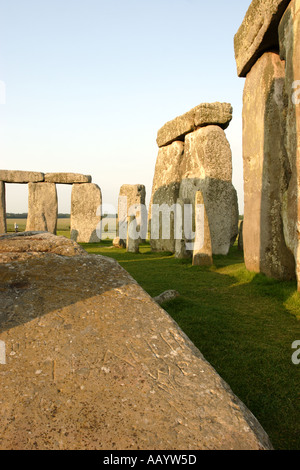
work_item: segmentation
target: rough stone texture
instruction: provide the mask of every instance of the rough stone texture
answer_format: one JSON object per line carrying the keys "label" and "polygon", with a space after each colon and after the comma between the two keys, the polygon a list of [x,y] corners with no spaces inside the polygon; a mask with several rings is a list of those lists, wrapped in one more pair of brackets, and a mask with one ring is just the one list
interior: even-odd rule
{"label": "rough stone texture", "polygon": [[18,183],[22,184],[33,182],[43,182],[44,180],[44,174],[39,172],[18,171],[10,170],[0,170],[0,181],[2,181],[8,183]]}
{"label": "rough stone texture", "polygon": [[244,254],[246,267],[251,271],[264,273],[270,277],[281,279],[290,279],[295,277],[295,265],[292,253],[287,247],[284,238],[283,230],[282,211],[283,195],[287,189],[290,176],[290,168],[284,144],[286,107],[284,84],[285,68],[277,53],[265,53],[257,62],[247,76],[244,92],[243,105],[243,149],[244,171],[244,221],[243,232]]}
{"label": "rough stone texture", "polygon": [[286,139],[285,141],[290,169],[290,178],[287,189],[283,198],[283,217],[285,241],[294,255],[296,266],[296,272],[298,284],[298,290],[300,290],[300,245],[299,241],[300,231],[299,227],[300,213],[299,199],[300,189],[300,105],[299,95],[300,65],[299,59],[300,55],[300,1],[293,0],[290,4],[283,17],[279,27],[280,53],[282,59],[285,59],[285,86],[288,97],[288,106],[286,124]]}
{"label": "rough stone texture", "polygon": [[228,103],[221,103],[218,102],[214,103],[203,103],[192,109],[188,112],[168,122],[158,131],[157,138],[157,143],[159,147],[162,147],[168,145],[177,140],[184,140],[185,135],[193,131],[199,127],[208,126],[206,125],[216,124],[220,126],[224,129],[226,129],[232,119],[232,106]]}
{"label": "rough stone texture", "polygon": [[45,182],[47,182],[59,184],[66,184],[85,183],[90,183],[92,182],[92,178],[90,175],[86,175],[74,173],[46,173],[45,176]]}
{"label": "rough stone texture", "polygon": [[204,199],[203,195],[201,191],[197,191],[195,199],[195,207],[200,206],[198,210],[196,210],[195,230],[196,234],[195,239],[195,245],[193,253],[193,266],[210,266],[213,264],[211,239],[209,223],[204,203]]}
{"label": "rough stone texture", "polygon": [[0,262],[25,261],[30,258],[43,256],[47,253],[65,256],[86,255],[87,253],[76,243],[62,236],[58,237],[54,236],[48,232],[40,232],[29,231],[3,235],[0,236]]}
{"label": "rough stone texture", "polygon": [[6,184],[1,181],[0,182],[0,233],[5,233],[6,231],[6,210],[5,185]]}
{"label": "rough stone texture", "polygon": [[277,29],[281,18],[290,1],[291,0],[253,0],[237,33],[234,39],[235,55],[237,66],[238,76],[245,77],[255,63],[265,51],[278,50],[278,34]]}
{"label": "rough stone texture", "polygon": [[175,252],[174,227],[174,216],[171,214],[170,231],[170,239],[163,239],[162,237],[161,228],[156,227],[161,225],[159,219],[152,220],[151,216],[152,212],[152,205],[155,204],[160,205],[165,204],[171,207],[176,204],[179,196],[179,190],[181,178],[180,168],[184,152],[184,142],[176,141],[170,145],[159,149],[158,155],[155,168],[155,172],[153,181],[152,192],[149,209],[149,230],[151,233],[151,229],[160,231],[159,239],[150,238],[151,249],[154,251],[160,251]]}
{"label": "rough stone texture", "polygon": [[[221,254],[226,255],[235,240],[238,233],[238,211],[237,194],[231,182],[232,174],[232,157],[230,147],[225,135],[224,131],[217,126],[208,126],[198,130],[193,133],[186,136],[185,145],[184,156],[182,160],[181,170],[182,180],[180,186],[179,199],[187,204],[192,204],[194,209],[196,192],[202,191],[210,229],[213,254]],[[184,246],[183,240],[177,244]]]}
{"label": "rough stone texture", "polygon": [[77,242],[86,243],[96,243],[100,241],[100,226],[101,218],[102,196],[101,191],[98,185],[90,183],[84,183],[82,184],[74,184],[72,189],[71,202],[71,239]]}
{"label": "rough stone texture", "polygon": [[26,231],[47,231],[56,234],[58,207],[57,193],[55,184],[42,182],[44,183],[28,183],[28,215],[26,227]]}
{"label": "rough stone texture", "polygon": [[0,449],[121,450],[133,449],[154,450],[243,449],[272,449],[270,441],[256,419],[234,394],[175,323],[114,260],[94,255],[67,257],[49,253],[23,261],[0,263],[0,340],[6,344],[6,364],[0,364],[1,397],[0,430]]}
{"label": "rough stone texture", "polygon": [[173,300],[181,295],[175,290],[167,290],[158,296],[154,297],[153,300],[160,305],[161,305],[166,302],[172,300]]}

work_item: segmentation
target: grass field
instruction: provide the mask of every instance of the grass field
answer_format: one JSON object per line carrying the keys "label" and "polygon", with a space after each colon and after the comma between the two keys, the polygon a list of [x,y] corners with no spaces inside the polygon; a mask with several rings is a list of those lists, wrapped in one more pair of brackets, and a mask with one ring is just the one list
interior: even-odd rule
{"label": "grass field", "polygon": [[209,268],[192,267],[190,260],[177,260],[171,254],[152,253],[148,243],[141,245],[141,254],[128,254],[125,250],[110,248],[111,242],[105,241],[100,244],[81,245],[90,253],[113,257],[130,273],[152,297],[168,289],[176,289],[182,296],[164,305],[164,309],[171,315],[241,400],[245,403],[261,423],[269,435],[275,449],[300,449],[300,367],[293,364],[291,358],[293,353],[292,344],[295,340],[300,340],[300,296],[296,292],[296,282],[279,282],[254,273],[249,273],[245,268],[242,254],[238,251],[236,246],[231,249],[229,256],[214,256],[214,266]]}

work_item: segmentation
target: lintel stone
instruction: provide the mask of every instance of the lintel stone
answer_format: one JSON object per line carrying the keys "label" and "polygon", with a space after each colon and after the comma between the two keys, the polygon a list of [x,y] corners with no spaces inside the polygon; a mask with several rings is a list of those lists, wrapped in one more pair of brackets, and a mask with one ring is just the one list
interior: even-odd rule
{"label": "lintel stone", "polygon": [[14,183],[23,184],[30,183],[43,182],[44,180],[44,174],[40,172],[23,171],[15,170],[0,170],[0,181],[2,181],[6,183]]}
{"label": "lintel stone", "polygon": [[60,184],[67,184],[86,183],[91,183],[92,179],[91,175],[86,175],[74,173],[46,173],[45,176],[45,182]]}

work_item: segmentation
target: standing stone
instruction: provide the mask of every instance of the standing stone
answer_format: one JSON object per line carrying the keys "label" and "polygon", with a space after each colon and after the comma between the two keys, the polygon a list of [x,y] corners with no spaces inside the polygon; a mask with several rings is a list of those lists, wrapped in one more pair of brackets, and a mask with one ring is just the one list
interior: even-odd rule
{"label": "standing stone", "polygon": [[[174,225],[174,212],[171,210],[177,202],[179,195],[179,190],[181,178],[180,169],[184,151],[184,142],[177,141],[169,145],[159,149],[158,155],[155,168],[149,212],[149,230],[151,234],[150,239],[151,249],[154,251],[165,251],[175,253]],[[160,214],[155,215],[155,211],[152,213],[153,204],[160,206],[165,205],[166,209],[170,211],[166,216],[170,222],[170,236],[167,238],[163,238],[162,227],[162,222]],[[159,239],[152,237],[156,231]]]}
{"label": "standing stone", "polygon": [[[146,190],[145,186],[140,184],[134,185],[130,185],[124,184],[120,189],[118,205],[118,237],[125,243],[126,241],[127,251],[132,252],[138,252],[138,247],[142,240],[146,238],[147,232],[147,218],[145,202],[146,194]],[[131,228],[134,224],[142,236],[137,239],[131,239],[129,231],[130,223],[132,223]]]}
{"label": "standing stone", "polygon": [[243,103],[243,146],[245,203],[243,234],[245,264],[248,270],[263,273],[270,277],[281,279],[292,279],[295,275],[295,265],[292,253],[286,246],[283,230],[283,223],[281,214],[284,194],[287,190],[291,176],[291,171],[284,144],[286,107],[284,80],[285,72],[284,64],[276,53],[269,52],[264,54],[256,63],[248,74],[245,85]]}
{"label": "standing stone", "polygon": [[289,249],[293,252],[296,264],[296,274],[298,282],[298,289],[300,292],[300,228],[299,224],[300,216],[300,136],[300,95],[299,91],[300,69],[300,0],[292,0],[281,21],[279,28],[280,54],[281,58],[285,60],[285,86],[288,97],[288,105],[286,123],[286,140],[285,140],[290,170],[288,183],[283,198],[283,219],[285,240]]}
{"label": "standing stone", "polygon": [[7,229],[6,224],[6,210],[5,191],[5,183],[2,181],[0,181],[0,233],[6,233]]}
{"label": "standing stone", "polygon": [[203,195],[201,191],[197,191],[195,201],[196,212],[195,229],[196,234],[195,239],[195,245],[193,255],[193,266],[210,266],[213,264],[212,253],[212,247],[211,242],[210,229],[207,215],[204,203]]}
{"label": "standing stone", "polygon": [[186,136],[185,141],[185,148],[181,168],[182,180],[180,186],[179,199],[193,205],[193,215],[192,220],[195,220],[194,209],[196,192],[200,190],[203,195],[210,228],[212,248],[213,254],[228,254],[229,248],[235,241],[238,231],[238,208],[236,191],[231,183],[232,175],[232,158],[230,146],[223,130],[217,126],[207,126],[196,131]]}
{"label": "standing stone", "polygon": [[71,239],[79,243],[96,243],[100,241],[100,230],[101,214],[102,198],[101,191],[98,185],[91,183],[85,183],[81,184],[74,184],[72,189],[71,202]]}
{"label": "standing stone", "polygon": [[278,50],[278,38],[277,29],[281,18],[290,1],[291,0],[253,0],[237,33],[234,39],[235,55],[237,66],[238,76],[245,77],[255,63],[265,51]]}
{"label": "standing stone", "polygon": [[57,193],[55,184],[49,183],[29,183],[28,186],[29,195],[28,202],[28,215],[26,227],[26,231],[47,231],[51,233],[56,234],[58,207]]}

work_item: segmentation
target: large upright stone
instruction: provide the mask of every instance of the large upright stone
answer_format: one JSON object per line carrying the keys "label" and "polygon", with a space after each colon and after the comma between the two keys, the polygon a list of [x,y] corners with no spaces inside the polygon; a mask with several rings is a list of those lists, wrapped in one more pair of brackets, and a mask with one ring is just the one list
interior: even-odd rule
{"label": "large upright stone", "polygon": [[[151,247],[153,251],[166,251],[174,253],[175,249],[174,230],[174,212],[171,210],[177,202],[179,195],[179,190],[181,178],[180,168],[184,152],[184,142],[176,141],[169,145],[159,149],[153,182],[151,199],[149,209],[149,230],[153,235],[157,232],[159,238],[150,237]],[[154,210],[152,215],[153,203],[155,208],[164,205],[170,209],[168,220],[170,224],[170,236],[163,239],[161,215]]]}
{"label": "large upright stone", "polygon": [[298,283],[298,290],[300,290],[300,227],[299,223],[300,219],[300,95],[299,91],[300,85],[300,63],[299,59],[300,55],[300,0],[292,0],[283,17],[279,27],[280,52],[281,58],[285,60],[285,86],[288,97],[288,103],[286,133],[286,138],[285,140],[290,170],[290,178],[283,199],[283,217],[285,241],[293,253],[296,264],[296,272]]}
{"label": "large upright stone", "polygon": [[43,182],[44,180],[44,174],[39,172],[35,172],[12,170],[0,170],[0,181],[2,181],[8,183],[15,183],[24,184],[32,182]]}
{"label": "large upright stone", "polygon": [[26,227],[26,231],[47,231],[54,234],[56,233],[57,222],[58,206],[57,193],[55,184],[42,182],[44,183],[28,183],[28,215]]}
{"label": "large upright stone", "polygon": [[0,181],[0,233],[6,233],[6,210],[5,191],[5,185],[3,181]]}
{"label": "large upright stone", "polygon": [[85,183],[91,183],[92,179],[91,175],[86,175],[74,173],[46,173],[45,176],[45,182],[47,182],[59,184],[66,184]]}
{"label": "large upright stone", "polygon": [[237,66],[238,76],[245,77],[255,63],[265,51],[278,50],[278,36],[277,29],[282,16],[290,1],[291,0],[253,0],[237,33],[234,39],[235,55]]}
{"label": "large upright stone", "polygon": [[269,52],[264,54],[252,68],[247,77],[244,90],[243,107],[243,150],[244,172],[244,214],[243,237],[245,264],[250,271],[261,272],[271,277],[282,279],[292,279],[295,275],[295,266],[292,253],[287,247],[284,239],[282,215],[283,198],[288,186],[291,175],[289,162],[284,143],[286,130],[285,126],[286,106],[284,81],[285,71],[284,64],[276,53]]}
{"label": "large upright stone", "polygon": [[193,254],[193,266],[210,266],[213,264],[211,239],[209,223],[204,202],[203,195],[201,191],[197,191],[195,201],[196,212],[195,229],[196,234],[195,237],[195,244]]}
{"label": "large upright stone", "polygon": [[[127,251],[132,252],[138,252],[138,247],[142,239],[145,239],[147,234],[147,216],[145,202],[146,194],[146,190],[145,186],[140,184],[135,185],[123,184],[120,189],[118,204],[118,235],[124,243],[126,241]],[[137,238],[131,238],[131,231],[137,234],[142,235]],[[135,229],[129,231],[133,227]]]}
{"label": "large upright stone", "polygon": [[[184,156],[182,161],[181,170],[182,180],[180,185],[179,198],[186,204],[192,205],[193,213],[191,220],[195,220],[195,215],[194,210],[196,191],[202,191],[210,227],[212,248],[213,254],[227,254],[238,233],[238,208],[236,191],[231,183],[232,175],[232,158],[230,146],[223,130],[217,126],[207,126],[196,131],[186,136]],[[187,239],[187,235],[185,232],[181,245],[183,244],[183,240]]]}
{"label": "large upright stone", "polygon": [[217,102],[215,103],[203,103],[171,121],[167,122],[158,132],[157,137],[157,143],[159,147],[162,147],[168,145],[177,140],[184,140],[185,135],[193,131],[199,127],[215,124],[218,125],[224,129],[226,129],[232,119],[232,106],[228,103],[221,103]]}
{"label": "large upright stone", "polygon": [[85,183],[81,184],[74,184],[72,189],[71,202],[71,239],[77,242],[86,243],[95,243],[99,242],[101,216],[102,198],[101,190],[96,184],[90,183]]}

